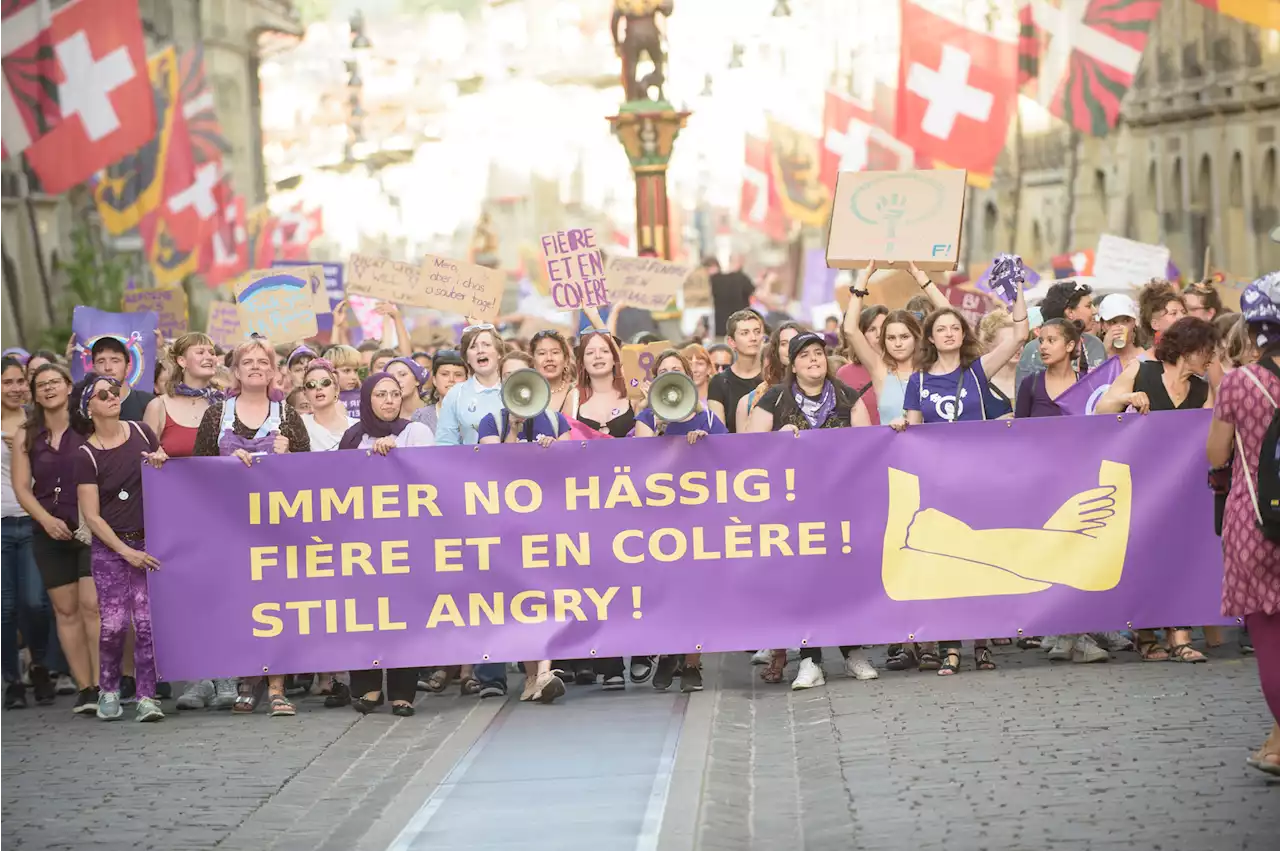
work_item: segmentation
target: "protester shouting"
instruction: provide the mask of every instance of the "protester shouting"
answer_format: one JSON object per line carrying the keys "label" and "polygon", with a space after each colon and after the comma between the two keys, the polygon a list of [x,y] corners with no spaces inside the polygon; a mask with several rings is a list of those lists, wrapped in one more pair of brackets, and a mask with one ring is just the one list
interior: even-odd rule
{"label": "protester shouting", "polygon": [[492,324],[484,323],[466,327],[461,340],[462,354],[469,366],[471,376],[449,392],[440,408],[435,436],[438,445],[475,445],[478,441],[480,422],[486,414],[495,413],[502,408],[501,396],[500,359],[506,346]]}
{"label": "protester shouting", "polygon": [[731,432],[745,430],[746,423],[739,425],[736,419],[739,401],[760,384],[762,371],[761,352],[766,332],[763,318],[752,309],[742,309],[734,312],[727,319],[727,342],[735,356],[729,368],[718,373],[711,379],[708,389],[708,405],[711,411],[724,422]]}
{"label": "protester shouting", "polygon": [[11,474],[13,452],[18,433],[27,417],[24,407],[30,392],[23,363],[7,355],[0,363],[0,376],[2,380],[3,442],[0,446],[3,468],[0,472],[0,501],[3,507],[3,558],[0,564],[3,574],[3,612],[0,622],[3,632],[3,674],[6,685],[4,704],[6,709],[26,707],[26,699],[19,668],[18,638],[20,625],[32,654],[31,680],[37,704],[50,705],[55,701],[56,691],[49,667],[56,649],[55,619],[44,590],[33,552],[32,518],[16,496]]}
{"label": "protester shouting", "polygon": [[90,373],[77,388],[77,412],[87,436],[76,457],[74,471],[79,510],[93,536],[91,565],[101,613],[100,654],[101,675],[97,718],[114,721],[123,715],[120,690],[125,641],[131,623],[134,631],[134,661],[137,697],[136,720],[144,723],[164,719],[156,694],[156,668],[146,572],[161,567],[157,559],[146,552],[141,461],[160,466],[167,456],[149,425],[120,420],[123,387],[117,379]]}
{"label": "protester shouting", "polygon": [[343,435],[359,421],[347,415],[347,408],[339,399],[339,384],[335,368],[327,359],[319,358],[311,361],[303,375],[302,386],[312,408],[311,413],[300,415],[309,436],[310,452],[336,450]]}
{"label": "protester shouting", "polygon": [[73,712],[80,714],[95,712],[98,701],[98,655],[100,623],[96,589],[93,581],[87,531],[81,533],[74,465],[85,437],[71,426],[70,398],[73,385],[68,370],[49,361],[32,372],[29,385],[33,403],[24,423],[13,436],[12,485],[17,500],[35,522],[32,528],[32,551],[44,587],[51,602],[60,646],[78,690]]}
{"label": "protester shouting", "polygon": [[[198,456],[229,456],[238,458],[249,468],[257,456],[311,451],[308,432],[299,415],[285,403],[268,397],[276,372],[274,353],[269,342],[259,336],[238,345],[232,352],[231,368],[237,388],[225,401],[212,404],[205,413],[198,430],[194,454]],[[285,676],[273,673],[266,680],[271,717],[292,716],[297,710],[285,695]],[[242,679],[233,712],[252,713],[262,698],[263,677],[255,676]]]}
{"label": "protester shouting", "polygon": [[[780,383],[770,388],[755,406],[746,425],[749,432],[789,432],[797,434],[803,430],[871,425],[870,420],[864,404],[855,391],[835,378],[835,371],[826,353],[825,339],[810,330],[792,337],[789,346],[789,365]],[[800,667],[791,686],[793,690],[806,689],[825,684],[821,648],[803,648]],[[854,652],[857,647],[841,647],[847,673],[858,679],[872,679],[879,676],[865,656]],[[777,649],[761,677],[767,682],[781,682],[787,658],[786,649]]]}

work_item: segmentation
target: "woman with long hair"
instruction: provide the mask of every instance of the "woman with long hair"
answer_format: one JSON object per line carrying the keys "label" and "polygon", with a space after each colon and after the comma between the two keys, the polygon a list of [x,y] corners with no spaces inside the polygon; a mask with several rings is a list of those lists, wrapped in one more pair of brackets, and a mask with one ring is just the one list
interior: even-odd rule
{"label": "woman with long hair", "polygon": [[789,355],[789,345],[791,340],[808,329],[802,323],[795,321],[786,321],[778,325],[769,336],[763,348],[763,363],[759,384],[739,400],[735,414],[735,422],[744,424],[741,430],[745,431],[751,412],[760,399],[769,389],[782,381],[790,362]]}
{"label": "woman with long hair", "polygon": [[[747,432],[798,432],[803,430],[870,426],[870,420],[865,406],[854,390],[838,380],[826,351],[824,338],[810,330],[790,338],[788,354],[788,366],[780,382],[771,387],[754,406],[747,422]],[[825,684],[821,648],[803,648],[800,666],[792,685],[793,690],[806,689]],[[840,647],[848,674],[860,680],[877,678],[878,674],[864,655],[853,653],[855,646]],[[770,663],[760,676],[767,682],[776,683],[782,680],[787,658],[786,649],[774,649]]]}
{"label": "woman with long hair", "polygon": [[159,468],[167,457],[150,427],[143,423],[120,421],[122,386],[116,379],[91,373],[77,387],[76,407],[87,436],[76,457],[74,471],[79,510],[93,536],[91,566],[101,613],[100,647],[100,693],[96,716],[103,720],[118,720],[123,714],[120,691],[123,657],[130,623],[134,633],[134,661],[137,699],[136,720],[144,723],[164,719],[157,696],[157,681],[146,572],[161,567],[157,559],[146,552],[141,459]]}
{"label": "woman with long hair", "polygon": [[1247,766],[1280,777],[1280,544],[1264,535],[1259,499],[1260,478],[1259,463],[1280,399],[1280,273],[1273,273],[1251,283],[1242,293],[1241,306],[1251,341],[1258,351],[1258,362],[1233,369],[1224,376],[1211,423],[1206,447],[1209,464],[1218,469],[1230,463],[1233,486],[1227,500],[1222,529],[1224,574],[1222,614],[1244,618],[1254,647],[1262,691],[1274,722],[1269,735],[1260,748],[1246,760]]}
{"label": "woman with long hair", "polygon": [[401,416],[405,419],[412,419],[414,414],[424,406],[422,391],[428,377],[427,372],[410,357],[400,356],[389,361],[384,370],[398,381],[401,389],[402,405]]}
{"label": "woman with long hair", "polygon": [[[238,458],[248,467],[253,466],[254,456],[262,455],[309,452],[311,447],[308,432],[300,416],[286,403],[271,398],[269,394],[274,382],[276,370],[275,354],[267,340],[257,337],[240,344],[232,351],[231,368],[237,388],[225,401],[212,403],[200,421],[194,451],[195,456],[229,456]],[[266,688],[271,716],[293,716],[297,710],[285,695],[285,675],[274,674],[267,677]],[[232,711],[243,714],[253,712],[262,698],[263,679],[260,675],[242,679]]]}
{"label": "woman with long hair", "polygon": [[[837,377],[847,385],[858,391],[867,409],[872,425],[881,425],[872,374],[854,349],[850,334],[845,331],[843,323],[839,323],[836,331],[838,343],[836,353],[848,362],[837,369]],[[857,313],[858,328],[873,350],[878,348],[880,338],[889,310],[883,305],[876,304],[864,307]]]}
{"label": "woman with long hair", "polygon": [[[990,378],[987,397],[984,402],[989,420],[1012,417],[1017,388],[1016,383],[1016,367],[1025,339],[1016,346],[1014,358]],[[1007,342],[1015,333],[1013,320],[1006,309],[999,307],[985,314],[978,324],[977,335],[983,351],[987,352]]]}
{"label": "woman with long hair", "polygon": [[33,551],[33,524],[30,514],[17,497],[11,475],[17,435],[27,417],[24,407],[31,395],[23,362],[10,354],[0,361],[2,424],[0,498],[3,508],[3,559],[0,565],[3,575],[2,615],[0,619],[3,635],[3,675],[6,685],[4,703],[6,709],[26,707],[27,703],[19,665],[18,628],[29,644],[32,658],[30,676],[37,704],[44,706],[54,703],[56,691],[50,668],[56,649],[56,620],[46,596]]}
{"label": "woman with long hair", "polygon": [[72,426],[70,400],[73,384],[69,371],[54,362],[47,362],[31,373],[30,390],[33,404],[22,427],[14,435],[12,486],[19,502],[35,522],[32,529],[32,548],[35,561],[52,605],[59,642],[78,690],[73,712],[80,714],[95,712],[99,696],[98,675],[99,609],[91,568],[90,548],[85,532],[81,532],[76,488],[74,484],[75,461],[85,437]]}
{"label": "woman with long hair", "polygon": [[551,388],[551,400],[548,406],[549,410],[559,412],[572,408],[575,403],[575,369],[571,350],[568,342],[560,332],[552,329],[547,329],[536,332],[531,339],[529,350],[532,356],[533,367],[546,379]]}

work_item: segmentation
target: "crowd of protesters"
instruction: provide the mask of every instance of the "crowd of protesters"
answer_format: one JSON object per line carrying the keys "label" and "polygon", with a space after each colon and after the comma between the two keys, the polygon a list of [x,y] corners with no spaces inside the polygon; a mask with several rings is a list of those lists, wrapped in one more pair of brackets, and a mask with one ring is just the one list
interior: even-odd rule
{"label": "crowd of protesters", "polygon": [[[174,690],[156,679],[146,571],[160,566],[146,550],[140,466],[186,456],[231,456],[251,465],[254,454],[368,450],[383,454],[439,445],[518,443],[549,445],[583,426],[612,439],[674,437],[692,442],[724,434],[885,425],[899,431],[924,424],[1064,415],[1055,400],[1113,355],[1122,369],[1095,407],[1097,413],[1214,409],[1207,450],[1224,550],[1223,614],[1243,619],[1240,650],[1256,654],[1267,706],[1280,720],[1280,545],[1264,535],[1257,500],[1258,460],[1280,396],[1280,272],[1247,287],[1240,313],[1227,312],[1213,287],[1152,281],[1131,296],[1114,292],[1098,300],[1084,282],[1059,281],[1033,309],[1021,295],[973,327],[922,271],[910,268],[922,292],[902,310],[867,303],[874,264],[856,278],[844,321],[819,332],[750,303],[749,279],[713,274],[717,330],[671,346],[655,359],[654,374],[686,373],[699,392],[697,409],[681,422],[666,422],[642,399],[629,398],[615,316],[583,311],[590,325],[573,339],[554,329],[512,340],[493,324],[469,324],[455,347],[414,350],[395,305],[379,307],[398,344],[348,346],[340,309],[330,346],[251,339],[225,352],[200,332],[161,342],[153,395],[132,389],[126,381],[130,352],[114,337],[99,337],[91,350],[92,372],[77,384],[56,353],[10,351],[3,359],[3,668],[6,709],[53,704],[59,694],[74,695],[72,711],[113,721],[134,703],[137,721],[160,721]],[[412,716],[416,691],[443,692],[456,681],[463,694],[498,698],[508,691],[505,662],[442,667],[258,676],[188,682],[174,703],[179,710],[211,708],[288,717],[302,694],[322,697],[323,705]],[[699,655],[523,661],[522,701],[549,703],[573,685],[620,689],[628,682],[693,692],[703,688]],[[1040,648],[1056,661],[1103,662],[1126,650],[1149,662],[1205,663],[1206,654],[1192,645],[1192,625],[1122,632],[1019,638],[1020,648]],[[963,668],[961,641],[890,645],[880,668],[956,675]],[[753,655],[765,682],[781,683],[796,657],[791,689],[824,685],[822,648],[766,648]],[[548,382],[552,398],[544,413],[524,420],[503,407],[502,382],[520,369],[534,369]],[[839,647],[846,674],[862,681],[880,676],[867,647]],[[1280,774],[1280,725],[1248,762],[1263,771]],[[979,638],[972,645],[975,671],[996,669],[991,647],[1011,640]],[[1206,648],[1223,642],[1220,629],[1205,627]],[[661,342],[649,331],[631,342]]]}

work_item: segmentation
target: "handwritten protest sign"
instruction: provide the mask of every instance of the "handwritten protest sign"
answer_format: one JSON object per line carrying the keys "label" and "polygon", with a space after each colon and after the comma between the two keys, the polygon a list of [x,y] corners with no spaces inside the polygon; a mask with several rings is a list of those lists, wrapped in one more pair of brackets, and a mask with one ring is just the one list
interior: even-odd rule
{"label": "handwritten protest sign", "polygon": [[685,309],[698,308],[708,308],[712,306],[712,298],[709,274],[705,268],[697,267],[684,282],[684,305]]}
{"label": "handwritten protest sign", "polygon": [[867,266],[873,258],[881,268],[904,269],[911,260],[924,271],[953,271],[958,263],[967,174],[964,170],[933,170],[889,172],[840,172],[838,176],[826,255],[827,266],[840,269],[857,269]]}
{"label": "handwritten protest sign", "polygon": [[497,318],[506,281],[506,274],[499,270],[431,255],[426,255],[418,271],[422,306],[460,315],[475,320],[491,321]]}
{"label": "handwritten protest sign", "polygon": [[[333,322],[332,311],[345,298],[344,279],[344,267],[343,263],[329,262],[313,263],[309,261],[293,261],[276,259],[272,266],[289,268],[304,266],[320,266],[323,270],[324,284],[327,295],[327,308],[322,311],[317,311],[319,331],[331,330]],[[360,341],[355,339],[351,345],[358,345]]]}
{"label": "handwritten protest sign", "polygon": [[563,309],[578,309],[584,307],[602,307],[610,304],[606,283],[605,267],[592,228],[563,231],[545,235],[540,239],[553,303]]}
{"label": "handwritten protest sign", "polygon": [[123,297],[123,312],[130,313],[151,311],[158,315],[158,326],[162,336],[171,339],[183,335],[188,329],[188,299],[185,291],[179,287],[153,289],[138,289],[126,291]]}
{"label": "handwritten protest sign", "polygon": [[606,267],[607,290],[612,303],[650,311],[663,309],[674,299],[694,267],[688,265],[673,263],[656,257],[632,257],[615,255],[610,257]]}
{"label": "handwritten protest sign", "polygon": [[279,269],[266,269],[249,272],[236,283],[235,291],[242,334],[246,337],[253,334],[263,335],[274,342],[288,342],[316,336],[318,329],[311,275],[303,276]]}
{"label": "handwritten protest sign", "polygon": [[[427,667],[475,659],[598,658],[642,653],[717,652],[802,643],[810,647],[1025,634],[1064,634],[1125,628],[1126,623],[1221,624],[1222,547],[1210,524],[1184,520],[1212,516],[1202,465],[1168,463],[1203,451],[1212,411],[1189,411],[1179,416],[1065,417],[963,423],[901,436],[886,428],[816,429],[799,433],[711,436],[690,447],[683,438],[559,441],[545,450],[516,445],[435,447],[431,451],[302,453],[265,456],[249,469],[234,458],[175,458],[159,469],[143,466],[147,548],[165,567],[148,575],[158,673],[168,681],[268,672]],[[1043,528],[1067,516],[1090,525],[1089,536]],[[1100,520],[1085,512],[1101,486],[1114,506]],[[193,503],[211,534],[193,547],[190,522]],[[1070,445],[1072,464],[1042,449]],[[866,483],[851,500],[850,482]]]}
{"label": "handwritten protest sign", "polygon": [[644,382],[654,380],[658,356],[665,350],[672,348],[670,341],[661,341],[650,344],[630,344],[622,346],[622,368],[629,399],[640,399],[645,395]]}
{"label": "handwritten protest sign", "polygon": [[348,260],[348,277],[346,289],[348,295],[359,295],[403,305],[422,307],[435,307],[426,301],[426,293],[420,282],[420,267],[415,264],[369,255],[353,253]]}
{"label": "handwritten protest sign", "polygon": [[246,338],[242,332],[237,305],[230,302],[216,301],[209,304],[206,327],[206,334],[213,340],[216,345],[226,348],[231,348]]}
{"label": "handwritten protest sign", "polygon": [[1104,233],[1099,239],[1093,265],[1093,276],[1105,284],[1138,287],[1155,278],[1164,278],[1169,270],[1170,250],[1164,246],[1147,244]]}

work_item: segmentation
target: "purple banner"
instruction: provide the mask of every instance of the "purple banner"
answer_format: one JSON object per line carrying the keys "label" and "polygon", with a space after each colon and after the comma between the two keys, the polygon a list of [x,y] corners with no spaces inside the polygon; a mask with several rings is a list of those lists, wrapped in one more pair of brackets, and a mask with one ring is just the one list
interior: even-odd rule
{"label": "purple banner", "polygon": [[[175,459],[144,474],[148,549],[162,564],[149,580],[158,667],[167,679],[478,662],[849,644],[1063,633],[1185,623],[1220,623],[1221,559],[1202,459],[1210,411],[960,423],[914,427],[899,435],[886,427],[710,437],[692,446],[679,437],[393,450],[386,458],[360,451],[260,457],[251,469],[232,458]],[[192,537],[190,506],[199,503],[206,534]],[[1045,448],[1071,446],[1070,460]]]}
{"label": "purple banner", "polygon": [[1055,401],[1065,415],[1086,415],[1093,414],[1095,407],[1114,381],[1123,371],[1123,367],[1118,357],[1112,356],[1080,378],[1077,383],[1059,395]]}
{"label": "purple banner", "polygon": [[118,339],[129,353],[127,380],[131,387],[144,392],[151,392],[153,388],[156,347],[155,332],[158,326],[158,315],[154,312],[115,313],[80,305],[73,309],[74,348],[69,366],[74,381],[78,381],[92,370],[91,349],[98,339],[109,336]]}

